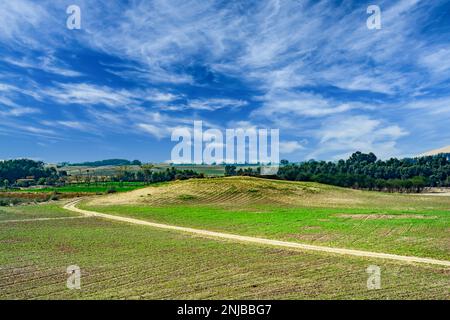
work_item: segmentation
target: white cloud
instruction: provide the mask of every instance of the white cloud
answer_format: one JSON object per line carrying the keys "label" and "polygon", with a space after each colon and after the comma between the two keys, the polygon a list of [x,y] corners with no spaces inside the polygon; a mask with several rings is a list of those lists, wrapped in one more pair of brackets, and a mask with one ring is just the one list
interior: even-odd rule
{"label": "white cloud", "polygon": [[40,110],[36,108],[25,106],[20,105],[12,100],[13,96],[17,94],[21,90],[14,86],[9,85],[0,83],[0,91],[3,92],[3,96],[0,96],[0,115],[4,116],[8,116],[19,117],[24,115],[35,114],[40,112]]}
{"label": "white cloud", "polygon": [[450,71],[450,47],[445,48],[433,48],[433,52],[430,53],[422,57],[421,61],[430,71],[436,75],[444,77],[448,79]]}
{"label": "white cloud", "polygon": [[56,132],[50,129],[40,128],[33,126],[24,126],[20,129],[22,129],[31,133],[42,135],[54,135],[55,133]]}
{"label": "white cloud", "polygon": [[163,138],[167,138],[169,135],[169,128],[167,127],[159,126],[152,124],[144,123],[140,123],[136,125],[139,129],[159,139]]}
{"label": "white cloud", "polygon": [[[396,140],[406,135],[404,127],[411,131],[421,126],[407,118],[426,115],[432,120],[437,119],[450,110],[448,98],[429,94],[436,87],[446,90],[445,83],[450,73],[448,44],[435,34],[421,35],[418,25],[429,20],[430,11],[445,1],[380,1],[383,28],[377,31],[367,30],[365,6],[358,4],[336,6],[328,1],[282,1],[274,0],[249,2],[176,0],[132,1],[127,3],[102,1],[92,2],[80,0],[83,11],[83,31],[69,34],[64,27],[64,15],[59,4],[49,1],[39,2],[16,0],[0,2],[0,41],[6,46],[23,53],[19,58],[3,57],[4,61],[22,68],[40,68],[49,73],[72,77],[82,75],[53,57],[52,53],[60,49],[65,50],[78,41],[85,48],[111,56],[120,63],[104,65],[104,70],[135,83],[134,87],[124,89],[100,84],[93,78],[91,83],[57,83],[44,89],[37,83],[19,88],[0,83],[2,113],[19,116],[36,111],[35,107],[25,108],[15,101],[18,96],[26,95],[42,102],[51,100],[60,104],[76,104],[84,107],[91,120],[102,130],[130,130],[147,133],[159,139],[172,127],[189,123],[193,119],[165,115],[167,111],[191,112],[232,110],[241,111],[254,110],[248,117],[247,126],[286,128],[295,140],[313,135],[322,145],[316,154],[343,153],[356,148],[380,148],[384,154],[395,151]],[[198,68],[239,80],[238,89],[255,94],[246,101],[235,98],[233,93],[218,99],[178,94],[178,88],[199,90],[204,84],[196,77]],[[65,120],[60,126],[76,128],[81,122]],[[359,98],[365,94],[360,91],[370,91],[377,97],[363,100]],[[207,85],[215,89],[222,84],[215,79]],[[285,148],[299,150],[295,142],[289,141]],[[38,51],[41,58],[26,56],[31,50]],[[237,115],[236,124],[247,116]],[[424,99],[411,98],[420,92]],[[136,89],[162,87],[165,89]]]}
{"label": "white cloud", "polygon": [[38,89],[39,94],[43,97],[49,98],[61,104],[78,104],[87,106],[98,105],[102,105],[110,107],[133,107],[137,108],[146,102],[154,102],[153,106],[164,108],[163,103],[170,102],[180,98],[182,96],[153,89],[144,90],[138,89],[129,90],[85,83],[56,83],[53,88]]}
{"label": "white cloud", "polygon": [[246,101],[233,99],[217,99],[198,99],[190,100],[187,105],[186,108],[190,109],[199,110],[209,111],[213,111],[226,108],[230,109],[234,109],[242,107],[248,104]]}
{"label": "white cloud", "polygon": [[180,98],[180,96],[170,93],[156,92],[157,91],[150,93],[147,99],[151,101],[162,102],[170,102],[176,100]]}
{"label": "white cloud", "polygon": [[61,125],[69,128],[82,130],[86,128],[84,124],[77,121],[59,121],[57,122]]}
{"label": "white cloud", "polygon": [[79,77],[83,75],[82,73],[70,69],[62,65],[62,63],[53,57],[47,52],[47,56],[39,58],[36,62],[29,59],[20,59],[20,60],[9,57],[3,58],[3,61],[15,66],[26,69],[32,69],[45,71],[45,72],[67,77]]}
{"label": "white cloud", "polygon": [[355,151],[370,152],[375,151],[379,157],[385,157],[400,154],[396,147],[396,142],[398,139],[408,135],[408,132],[396,125],[386,125],[380,120],[370,118],[366,116],[355,116],[351,117],[338,117],[327,120],[316,132],[316,136],[318,139],[318,148],[307,156],[310,158],[326,155],[334,155],[335,159],[345,157]]}
{"label": "white cloud", "polygon": [[14,107],[5,110],[1,110],[0,108],[0,115],[6,116],[10,116],[19,117],[21,116],[39,113],[41,111],[35,108],[25,107]]}
{"label": "white cloud", "polygon": [[450,97],[443,97],[439,98],[417,99],[403,105],[403,107],[413,109],[421,109],[426,110],[428,114],[437,115],[444,113],[450,113]]}
{"label": "white cloud", "polygon": [[281,141],[279,147],[280,153],[285,154],[289,154],[301,150],[305,148],[297,141]]}
{"label": "white cloud", "polygon": [[91,129],[90,126],[85,123],[80,122],[80,121],[67,120],[49,121],[45,120],[40,122],[42,123],[42,124],[47,126],[52,127],[58,126],[71,129],[82,130],[87,130],[92,131],[92,127]]}
{"label": "white cloud", "polygon": [[278,114],[282,114],[312,117],[320,117],[342,113],[354,109],[364,109],[368,107],[360,103],[353,102],[349,103],[341,103],[334,101],[331,99],[327,99],[320,95],[306,92],[283,91],[271,92],[263,97],[264,105],[253,112],[253,116],[261,116],[270,117]]}
{"label": "white cloud", "polygon": [[48,89],[43,92],[48,96],[54,98],[58,103],[65,104],[80,104],[91,105],[102,104],[110,107],[125,106],[133,103],[134,99],[133,95],[129,91],[122,89],[115,90],[105,86],[100,86],[81,83],[73,83],[71,84],[59,84],[57,87]]}
{"label": "white cloud", "polygon": [[0,29],[0,39],[7,40],[4,42],[13,47],[16,45],[21,45],[31,47],[35,47],[39,46],[39,40],[30,36],[32,34],[37,30],[45,25],[48,22],[53,19],[46,10],[45,7],[32,1],[22,0],[16,0],[14,1],[0,1],[0,19],[2,26]]}

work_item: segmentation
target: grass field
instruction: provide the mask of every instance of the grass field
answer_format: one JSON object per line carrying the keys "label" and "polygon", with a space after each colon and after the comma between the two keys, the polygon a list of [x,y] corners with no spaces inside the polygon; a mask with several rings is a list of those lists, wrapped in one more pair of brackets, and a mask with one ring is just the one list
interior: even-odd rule
{"label": "grass field", "polygon": [[56,202],[51,204],[29,205],[24,206],[8,207],[0,208],[0,222],[4,221],[13,220],[33,219],[44,218],[48,218],[71,217],[75,215],[61,207],[62,202]]}
{"label": "grass field", "polygon": [[104,193],[109,190],[113,189],[117,192],[125,192],[130,191],[147,186],[144,182],[98,182],[89,184],[85,183],[73,184],[69,184],[65,186],[59,187],[49,187],[30,189],[24,189],[16,192],[31,193],[50,193],[54,192],[65,193]]}
{"label": "grass field", "polygon": [[[4,190],[0,191],[0,207],[23,204],[29,204],[46,202],[52,200],[57,200],[85,196],[121,192],[127,192],[148,186],[147,184],[139,182],[108,182],[102,183],[89,183],[69,184],[65,186],[59,187],[30,188],[19,190]],[[164,183],[152,184],[156,186]]]}
{"label": "grass field", "polygon": [[[193,237],[184,234],[157,230],[146,227],[111,222],[94,218],[66,220],[0,223],[0,298],[5,299],[174,299],[321,299],[448,299],[449,271],[435,266],[415,265],[383,261],[277,249],[254,245],[246,245]],[[382,290],[367,290],[366,284],[367,278],[366,269],[369,264],[378,264],[382,269]],[[70,290],[66,288],[66,267],[74,264],[81,267],[81,290]],[[60,216],[61,212],[57,206],[42,205],[41,213],[35,213],[36,217]],[[27,208],[17,207],[11,218],[28,216]]]}
{"label": "grass field", "polygon": [[149,220],[164,223],[239,234],[338,247],[444,259],[450,260],[450,197],[426,197],[358,191],[311,183],[297,183],[249,178],[223,178],[204,181],[182,181],[171,183],[161,187],[138,190],[128,194],[99,198],[80,206],[91,210]]}
{"label": "grass field", "polygon": [[[178,232],[87,217],[70,219],[77,216],[61,208],[63,201],[46,204],[0,208],[0,299],[274,299],[450,299],[450,269],[446,267],[278,248],[220,240],[207,239]],[[182,226],[293,241],[450,260],[450,201],[448,197],[429,197],[356,191],[317,184],[288,182],[241,177],[178,181],[122,193],[95,197],[79,206],[93,210]],[[66,289],[66,267],[77,264],[81,269],[81,290]],[[376,265],[382,269],[381,290],[368,290],[366,267]],[[59,218],[45,221],[28,219]]]}

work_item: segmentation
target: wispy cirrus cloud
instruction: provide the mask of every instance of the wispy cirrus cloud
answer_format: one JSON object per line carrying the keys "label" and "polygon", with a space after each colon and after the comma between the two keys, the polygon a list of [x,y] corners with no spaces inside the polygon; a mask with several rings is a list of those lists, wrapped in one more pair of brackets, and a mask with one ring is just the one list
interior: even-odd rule
{"label": "wispy cirrus cloud", "polygon": [[165,110],[174,111],[190,110],[199,111],[215,111],[223,109],[234,110],[244,107],[249,103],[243,100],[238,99],[210,98],[203,98],[201,99],[195,99],[189,100],[185,103],[181,103],[176,105],[171,105],[166,107]]}
{"label": "wispy cirrus cloud", "polygon": [[41,111],[37,108],[30,107],[28,106],[20,105],[14,101],[20,89],[14,86],[0,83],[0,115],[7,116],[18,117],[31,114],[39,113]]}
{"label": "wispy cirrus cloud", "polygon": [[110,107],[124,107],[132,105],[139,105],[145,102],[165,103],[170,102],[180,97],[169,92],[164,92],[151,89],[146,90],[138,89],[131,90],[98,85],[86,83],[55,83],[53,87],[47,88],[40,88],[38,92],[44,97],[52,99],[57,102],[63,104],[97,105],[104,105]]}
{"label": "wispy cirrus cloud", "polygon": [[367,30],[366,23],[368,2],[350,1],[340,4],[329,1],[196,1],[192,0],[116,1],[78,1],[82,11],[82,30],[72,32],[65,28],[65,6],[51,1],[16,0],[0,2],[0,19],[6,23],[0,31],[0,67],[2,83],[0,87],[2,115],[36,127],[40,120],[46,120],[60,128],[87,133],[93,128],[105,134],[136,134],[163,140],[169,136],[171,128],[200,119],[222,129],[223,123],[280,128],[285,147],[283,151],[299,158],[311,156],[329,158],[358,149],[377,151],[385,156],[403,153],[418,145],[406,132],[422,132],[422,145],[437,146],[450,143],[450,134],[443,130],[448,119],[449,77],[448,53],[450,46],[447,23],[441,13],[446,9],[446,0],[426,1],[378,1],[382,11],[382,30]]}
{"label": "wispy cirrus cloud", "polygon": [[293,115],[309,117],[322,117],[335,114],[344,113],[353,109],[358,109],[362,110],[371,108],[372,107],[356,102],[339,102],[332,99],[328,99],[320,95],[307,92],[279,91],[278,92],[266,94],[263,99],[264,102],[262,107],[254,111],[254,116],[263,116],[268,117],[280,114],[291,116]]}
{"label": "wispy cirrus cloud", "polygon": [[134,97],[132,93],[127,90],[115,90],[109,87],[94,85],[83,83],[61,83],[54,87],[44,90],[43,93],[48,97],[55,99],[58,103],[65,104],[75,104],[94,105],[99,104],[109,106],[109,107],[124,106],[128,105],[134,102]]}
{"label": "wispy cirrus cloud", "polygon": [[32,69],[39,70],[57,75],[68,77],[79,77],[83,75],[82,73],[70,69],[62,63],[50,55],[43,57],[38,57],[35,61],[25,58],[20,59],[16,59],[9,57],[3,58],[3,62],[4,61],[11,65],[26,69]]}
{"label": "wispy cirrus cloud", "polygon": [[40,40],[32,37],[39,29],[39,28],[52,19],[51,15],[47,12],[46,8],[33,1],[23,0],[19,0],[15,1],[2,1],[0,4],[0,21],[2,21],[2,28],[0,28],[0,38],[3,43],[13,47],[17,45],[24,46],[35,47],[40,46]]}

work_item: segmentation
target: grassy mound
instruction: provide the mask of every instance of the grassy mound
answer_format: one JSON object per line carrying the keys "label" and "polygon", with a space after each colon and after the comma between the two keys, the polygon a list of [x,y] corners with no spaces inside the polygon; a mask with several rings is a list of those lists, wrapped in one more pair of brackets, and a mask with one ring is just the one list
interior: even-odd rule
{"label": "grassy mound", "polygon": [[250,177],[224,177],[226,178],[198,179],[176,181],[120,194],[115,194],[94,199],[89,204],[94,205],[125,205],[142,204],[160,207],[178,205],[210,205],[228,208],[245,208],[266,205],[289,208],[298,207],[377,208],[385,208],[401,210],[418,209],[428,209],[445,210],[450,207],[447,197],[435,198],[397,194],[392,194],[354,190],[310,182],[299,182],[281,181]]}

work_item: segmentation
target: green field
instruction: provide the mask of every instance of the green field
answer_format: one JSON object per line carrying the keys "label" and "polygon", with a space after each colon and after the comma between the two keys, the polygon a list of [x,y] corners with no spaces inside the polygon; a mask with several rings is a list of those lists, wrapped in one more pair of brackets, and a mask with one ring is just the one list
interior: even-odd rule
{"label": "green field", "polygon": [[444,259],[450,260],[450,197],[422,197],[409,195],[385,194],[352,190],[311,183],[297,183],[249,178],[224,178],[205,181],[183,181],[168,184],[160,188],[139,190],[126,196],[127,205],[122,203],[119,196],[94,200],[81,206],[87,209],[113,214],[133,217],[157,222],[239,234],[338,247]]}
{"label": "green field", "polygon": [[[46,204],[0,208],[0,298],[53,299],[328,299],[450,299],[450,271],[449,267],[268,247],[263,245],[243,244],[219,239],[213,240],[178,232],[88,217],[80,217],[61,208],[63,201]],[[348,248],[450,260],[450,197],[431,197],[358,191],[311,183],[300,183],[238,177],[179,181],[137,189],[131,192],[92,197],[78,206],[102,212],[176,225],[216,231]],[[82,270],[81,290],[66,289],[66,267],[77,264]],[[382,289],[368,291],[366,267],[376,265],[382,269]],[[46,221],[28,220],[51,217],[59,219]]]}
{"label": "green field", "polygon": [[[95,218],[84,219],[0,223],[0,299],[222,299],[448,299],[449,271],[438,267],[423,265],[413,265],[368,259],[278,249],[203,239],[179,233],[163,231],[145,227],[112,222]],[[367,290],[366,284],[367,278],[366,269],[369,264],[378,264],[382,269],[382,290]],[[70,290],[66,288],[66,267],[75,264],[81,268],[81,290]],[[43,206],[44,210],[35,216],[60,216],[61,212],[56,206]],[[17,207],[13,217],[21,216],[22,207]]]}
{"label": "green field", "polygon": [[41,193],[50,193],[54,192],[67,193],[105,193],[109,190],[113,189],[117,192],[125,192],[148,186],[143,182],[100,182],[94,183],[87,184],[89,183],[69,184],[65,186],[57,187],[29,188],[18,191],[18,192]]}
{"label": "green field", "polygon": [[[239,211],[205,207],[177,206],[161,208],[153,208],[137,206],[127,206],[95,207],[89,206],[88,209],[124,216],[130,216],[141,219],[156,222],[245,235],[345,248],[360,249],[389,253],[446,259],[450,261],[450,243],[449,234],[450,218],[448,212],[410,212],[405,215],[397,211],[358,209],[347,209],[339,212],[334,209],[311,208],[283,209],[271,207],[265,207],[258,211]],[[375,214],[379,214],[390,217],[365,218]]]}
{"label": "green field", "polygon": [[35,219],[42,218],[49,218],[70,217],[74,216],[74,214],[62,208],[62,202],[56,202],[51,204],[29,205],[18,206],[12,207],[8,207],[0,208],[0,222],[4,221],[13,220]]}

